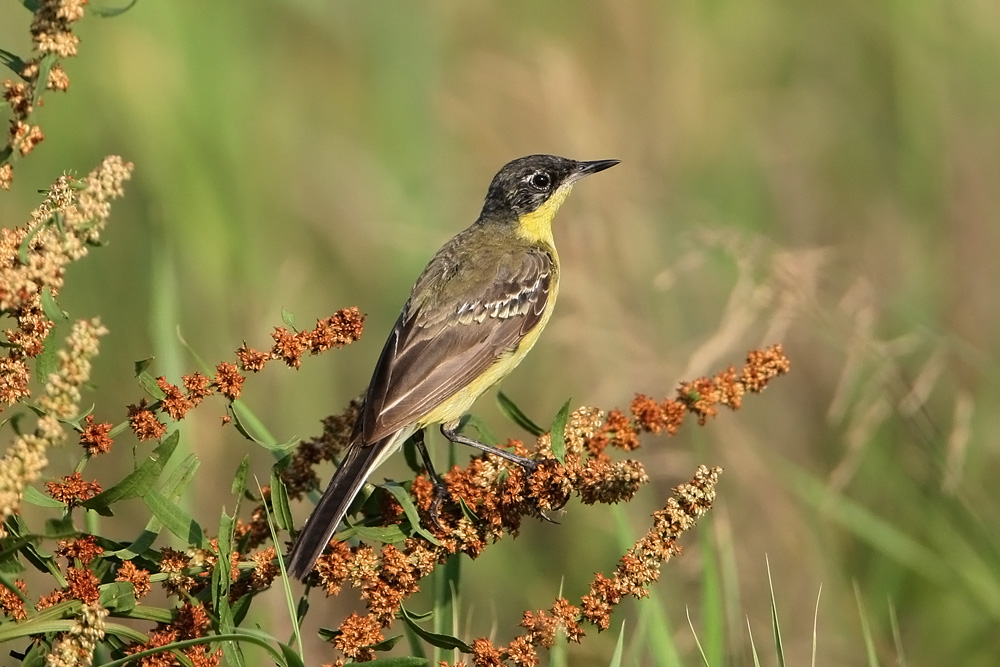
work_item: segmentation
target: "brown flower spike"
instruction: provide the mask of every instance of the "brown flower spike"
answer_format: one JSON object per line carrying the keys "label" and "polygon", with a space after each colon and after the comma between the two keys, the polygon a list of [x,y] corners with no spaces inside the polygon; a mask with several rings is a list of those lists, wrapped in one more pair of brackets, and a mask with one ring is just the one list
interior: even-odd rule
{"label": "brown flower spike", "polygon": [[[319,558],[312,580],[330,595],[338,594],[347,583],[358,589],[369,610],[368,617],[353,616],[341,626],[334,645],[348,658],[369,657],[369,647],[375,636],[373,619],[385,626],[391,624],[402,603],[419,588],[419,581],[452,554],[460,551],[474,557],[492,542],[517,532],[522,518],[561,505],[574,492],[586,503],[627,501],[648,479],[639,461],[614,461],[607,451],[610,447],[630,452],[638,448],[640,432],[676,433],[689,411],[703,424],[720,403],[736,410],[745,391],[761,391],[772,378],[788,371],[788,362],[779,345],[749,354],[746,366],[738,374],[732,367],[712,377],[680,385],[677,398],[658,402],[640,395],[633,402],[631,419],[621,411],[613,411],[605,422],[602,411],[583,407],[570,414],[564,434],[565,465],[552,461],[551,436],[539,436],[534,453],[517,440],[509,443],[518,454],[531,456],[542,463],[527,485],[523,470],[491,455],[474,458],[466,468],[454,467],[444,477],[453,504],[440,512],[443,529],[433,531],[441,545],[434,545],[416,534],[399,545],[384,545],[379,552],[364,544],[352,548],[343,542],[333,542],[330,553]],[[721,469],[701,466],[691,481],[675,488],[673,497],[654,516],[649,532],[622,557],[611,576],[597,575],[578,605],[561,598],[547,611],[526,612],[521,625],[527,631],[503,647],[481,638],[473,644],[473,665],[538,665],[538,649],[550,647],[560,631],[573,642],[584,637],[584,620],[602,630],[609,627],[611,613],[624,598],[646,596],[648,586],[658,578],[662,564],[681,552],[676,540],[710,509]],[[347,442],[349,414],[330,421],[324,436],[303,447],[301,466],[308,470],[322,457],[321,450],[336,451]],[[419,510],[426,514],[434,498],[433,486],[425,476],[418,476],[410,491]],[[407,521],[395,500],[388,499],[380,514],[383,525]],[[472,522],[457,508],[460,499],[479,520]],[[308,476],[297,472],[292,479],[303,480]],[[285,471],[298,469],[295,462]]]}

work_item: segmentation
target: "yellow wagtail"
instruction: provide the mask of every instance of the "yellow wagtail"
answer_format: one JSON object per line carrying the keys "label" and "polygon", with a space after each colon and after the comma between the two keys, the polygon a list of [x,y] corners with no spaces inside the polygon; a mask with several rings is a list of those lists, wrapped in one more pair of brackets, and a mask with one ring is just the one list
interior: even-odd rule
{"label": "yellow wagtail", "polygon": [[436,509],[446,490],[433,469],[423,441],[423,428],[439,423],[446,439],[483,450],[517,463],[531,472],[538,466],[534,461],[484,444],[455,432],[460,420],[481,394],[509,374],[530,350],[551,316],[558,292],[559,262],[553,239],[552,219],[578,179],[617,165],[618,160],[578,161],[550,155],[534,155],[510,161],[492,179],[479,220],[446,243],[434,256],[416,282],[380,356],[343,461],[294,544],[287,569],[300,579],[309,573],[369,475],[412,435],[438,491],[431,518],[436,522]]}

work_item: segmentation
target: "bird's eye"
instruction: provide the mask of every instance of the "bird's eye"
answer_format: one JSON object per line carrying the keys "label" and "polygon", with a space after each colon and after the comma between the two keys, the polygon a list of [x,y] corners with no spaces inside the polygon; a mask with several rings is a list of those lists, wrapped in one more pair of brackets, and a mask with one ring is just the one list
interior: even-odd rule
{"label": "bird's eye", "polygon": [[551,185],[552,180],[549,174],[540,170],[531,175],[528,182],[535,188],[539,190],[547,190]]}

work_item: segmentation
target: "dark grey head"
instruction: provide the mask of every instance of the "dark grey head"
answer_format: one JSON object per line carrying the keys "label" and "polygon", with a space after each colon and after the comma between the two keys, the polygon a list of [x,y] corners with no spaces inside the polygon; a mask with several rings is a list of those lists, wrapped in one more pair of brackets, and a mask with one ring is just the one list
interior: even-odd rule
{"label": "dark grey head", "polygon": [[583,162],[552,155],[538,154],[515,159],[504,166],[493,179],[488,191],[483,209],[483,217],[503,216],[512,212],[514,219],[536,210],[544,204],[558,191],[564,197],[567,192],[566,188],[584,176],[604,170],[618,164],[619,160],[603,160]]}

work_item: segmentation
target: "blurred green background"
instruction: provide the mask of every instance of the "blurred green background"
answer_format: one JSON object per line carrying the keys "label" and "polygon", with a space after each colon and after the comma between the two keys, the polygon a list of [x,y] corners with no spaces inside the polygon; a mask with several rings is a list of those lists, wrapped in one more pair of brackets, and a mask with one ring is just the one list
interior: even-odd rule
{"label": "blurred green background", "polygon": [[[290,369],[273,365],[247,384],[246,400],[279,440],[318,434],[320,420],[360,392],[413,279],[439,244],[474,220],[491,176],[510,158],[544,151],[581,159],[619,158],[623,164],[580,185],[556,221],[564,272],[559,308],[539,346],[502,388],[543,424],[565,402],[625,408],[636,391],[664,398],[680,381],[740,363],[748,348],[781,341],[794,364],[792,374],[702,429],[690,424],[676,438],[650,438],[638,453],[654,481],[626,508],[569,506],[557,525],[535,525],[464,566],[458,618],[463,636],[513,637],[523,609],[547,608],[560,591],[578,601],[595,571],[612,571],[623,541],[644,531],[648,516],[700,462],[726,467],[713,516],[686,538],[686,555],[665,568],[652,600],[622,605],[609,632],[568,649],[568,665],[607,665],[623,619],[626,665],[674,664],[668,634],[681,664],[699,664],[695,634],[714,665],[751,664],[749,625],[766,664],[774,664],[767,568],[769,561],[786,657],[808,665],[816,617],[818,664],[861,664],[866,658],[865,623],[882,663],[993,665],[1000,650],[1000,501],[996,489],[1000,262],[1000,4],[983,0],[836,3],[595,1],[422,2],[141,2],[122,17],[78,23],[81,56],[66,62],[70,93],[48,96],[36,117],[47,140],[17,166],[13,191],[0,194],[2,224],[22,225],[46,188],[64,169],[84,174],[113,152],[136,163],[135,176],[104,237],[110,243],[70,270],[61,303],[74,317],[100,315],[110,330],[95,369],[97,417],[117,422],[142,393],[131,377],[133,360],[155,355],[155,372],[174,380],[197,367],[176,333],[211,363],[230,358],[242,342],[265,348],[284,307],[304,326],[352,304],[369,314],[363,341]],[[184,421],[182,442],[204,460],[190,511],[214,526],[239,459],[252,451],[257,475],[266,479],[270,457],[219,423],[219,402]],[[0,10],[0,48],[28,55],[30,13],[11,1]],[[327,603],[316,597],[306,634],[358,604],[351,593]],[[253,619],[278,637],[288,636],[284,607],[279,595]],[[498,434],[524,437],[499,414],[490,396],[475,408]],[[106,481],[132,464],[123,438],[117,460],[92,467]],[[59,475],[77,453],[68,451],[49,471]],[[333,657],[313,639],[314,662]],[[406,474],[399,463],[375,475]]]}

